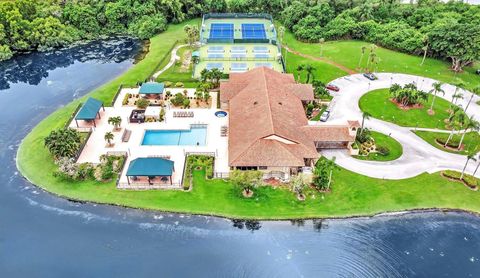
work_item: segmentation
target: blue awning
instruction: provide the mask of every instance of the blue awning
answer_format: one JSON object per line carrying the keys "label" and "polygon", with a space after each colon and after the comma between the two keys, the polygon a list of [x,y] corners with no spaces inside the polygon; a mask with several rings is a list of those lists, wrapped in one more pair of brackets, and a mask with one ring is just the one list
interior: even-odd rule
{"label": "blue awning", "polygon": [[98,111],[99,111],[103,104],[102,102],[96,99],[92,98],[88,98],[88,99],[83,105],[75,117],[76,120],[92,120],[96,118],[97,116]]}
{"label": "blue awning", "polygon": [[126,176],[171,176],[174,170],[174,162],[170,160],[162,158],[154,157],[147,157],[145,158],[138,158],[131,161],[127,170]]}
{"label": "blue awning", "polygon": [[140,88],[139,94],[162,94],[164,89],[164,85],[163,83],[151,82],[145,82],[147,83],[143,83]]}

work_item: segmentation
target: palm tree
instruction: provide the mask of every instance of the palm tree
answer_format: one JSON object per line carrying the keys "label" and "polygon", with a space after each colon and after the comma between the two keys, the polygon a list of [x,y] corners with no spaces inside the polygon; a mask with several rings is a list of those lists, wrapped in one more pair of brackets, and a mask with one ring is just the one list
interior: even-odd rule
{"label": "palm tree", "polygon": [[195,92],[195,96],[197,107],[199,104],[199,102],[203,95],[203,92],[197,88],[197,90]]}
{"label": "palm tree", "polygon": [[476,167],[473,173],[473,176],[475,176],[475,175],[478,170],[480,166],[480,155],[479,155],[477,160],[478,162]]}
{"label": "palm tree", "polygon": [[462,180],[464,176],[466,168],[468,164],[468,163],[470,160],[477,161],[474,156],[473,154],[469,154],[468,156],[467,154],[467,159],[462,171],[460,178],[460,180]]}
{"label": "palm tree", "polygon": [[369,119],[371,116],[371,114],[367,112],[363,112],[362,116],[362,120],[361,129],[360,135],[363,134],[364,129],[364,125],[365,119]]}
{"label": "palm tree", "polygon": [[329,178],[328,180],[327,191],[330,187],[332,178],[333,170],[337,168],[336,164],[335,163],[336,158],[334,155],[331,160],[327,160],[326,166],[327,164],[327,168],[329,171]]}
{"label": "palm tree", "polygon": [[434,111],[433,108],[437,93],[442,93],[444,95],[445,93],[443,89],[442,90],[443,83],[439,82],[435,82],[437,83],[433,83],[433,89],[429,91],[429,93],[433,93],[433,97],[430,109],[429,110],[433,112]]}
{"label": "palm tree", "polygon": [[210,71],[211,75],[211,78],[216,88],[217,87],[218,87],[223,74],[219,69],[215,68],[214,68]]}
{"label": "palm tree", "polygon": [[203,99],[206,103],[207,105],[210,98],[210,94],[208,90],[207,90],[205,91],[204,91],[203,95]]}
{"label": "palm tree", "polygon": [[462,144],[466,133],[468,129],[472,129],[473,130],[478,131],[480,127],[480,123],[473,118],[473,116],[471,116],[471,117],[467,119],[466,123],[464,126],[464,130],[461,139],[459,143],[458,150],[460,150]]}
{"label": "palm tree", "polygon": [[428,36],[424,36],[423,40],[425,44],[426,45],[422,47],[422,51],[424,52],[423,55],[422,61],[420,65],[423,66],[424,63],[426,58],[429,47],[428,40]]}
{"label": "palm tree", "polygon": [[461,80],[457,78],[455,82],[452,84],[455,86],[455,90],[453,95],[452,96],[452,103],[456,103],[456,101],[454,102],[455,99],[462,95],[458,93],[461,88],[463,90],[465,87],[465,83]]}
{"label": "palm tree", "polygon": [[[375,44],[371,44],[370,47],[370,51],[369,55],[367,59],[367,64],[366,68],[368,72],[370,64],[370,63],[375,61],[376,57],[376,51],[375,53],[377,46]],[[372,57],[373,55],[373,59]]]}
{"label": "palm tree", "polygon": [[472,91],[474,93],[472,93],[470,98],[464,110],[466,112],[475,94],[476,95],[480,95],[480,86],[475,87]]}
{"label": "palm tree", "polygon": [[306,83],[309,83],[311,76],[313,80],[313,73],[316,69],[312,66],[310,64],[306,64],[304,70],[305,70],[307,74],[306,78]]}
{"label": "palm tree", "polygon": [[361,66],[361,63],[363,59],[366,49],[366,46],[362,46],[361,49],[361,56],[359,61],[358,68],[362,67]]}
{"label": "palm tree", "polygon": [[79,149],[81,140],[79,134],[76,130],[69,128],[65,129],[53,130],[44,140],[44,144],[48,149],[55,159],[58,159],[64,157],[72,158],[76,155]]}
{"label": "palm tree", "polygon": [[300,82],[301,75],[300,77],[300,75],[303,70],[304,70],[305,66],[304,64],[299,64],[301,65],[298,65],[296,69],[297,73],[297,81]]}
{"label": "palm tree", "polygon": [[325,39],[324,38],[320,38],[319,40],[320,48],[320,56],[323,56],[323,44],[325,43]]}
{"label": "palm tree", "polygon": [[112,146],[112,143],[111,143],[114,138],[114,134],[111,132],[106,132],[104,136],[105,141],[107,141],[108,145],[111,146]]}
{"label": "palm tree", "polygon": [[114,126],[114,130],[119,130],[120,128],[120,127],[122,120],[120,116],[115,116],[117,117],[109,117],[108,122],[108,123]]}

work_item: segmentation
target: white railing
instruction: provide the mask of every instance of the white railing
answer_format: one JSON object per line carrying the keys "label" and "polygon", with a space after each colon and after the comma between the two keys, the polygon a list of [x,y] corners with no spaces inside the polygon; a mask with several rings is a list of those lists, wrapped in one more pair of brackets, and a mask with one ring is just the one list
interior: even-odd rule
{"label": "white railing", "polygon": [[117,189],[130,190],[173,190],[181,190],[182,186],[178,183],[168,184],[153,183],[153,184],[146,183],[142,183],[134,182],[129,184],[124,182],[119,182],[117,185]]}

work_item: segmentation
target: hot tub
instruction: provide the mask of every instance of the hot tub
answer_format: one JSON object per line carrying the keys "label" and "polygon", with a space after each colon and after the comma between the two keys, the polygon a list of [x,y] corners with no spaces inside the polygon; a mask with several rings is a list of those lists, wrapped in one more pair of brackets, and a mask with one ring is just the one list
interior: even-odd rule
{"label": "hot tub", "polygon": [[215,111],[215,116],[221,118],[225,117],[227,116],[227,112],[223,111],[217,111],[216,113]]}

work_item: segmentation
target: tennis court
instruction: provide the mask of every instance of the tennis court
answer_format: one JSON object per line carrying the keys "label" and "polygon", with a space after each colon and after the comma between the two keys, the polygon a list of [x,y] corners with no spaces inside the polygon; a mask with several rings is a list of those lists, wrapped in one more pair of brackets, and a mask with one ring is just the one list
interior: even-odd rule
{"label": "tennis court", "polygon": [[210,39],[233,39],[234,37],[234,24],[230,23],[212,23],[210,26]]}
{"label": "tennis court", "polygon": [[221,71],[223,71],[223,63],[207,63],[206,67],[204,67],[208,70],[211,70],[215,68]]}
{"label": "tennis court", "polygon": [[245,39],[266,39],[266,35],[265,28],[264,24],[252,23],[245,23],[241,25],[242,27],[242,38]]}

